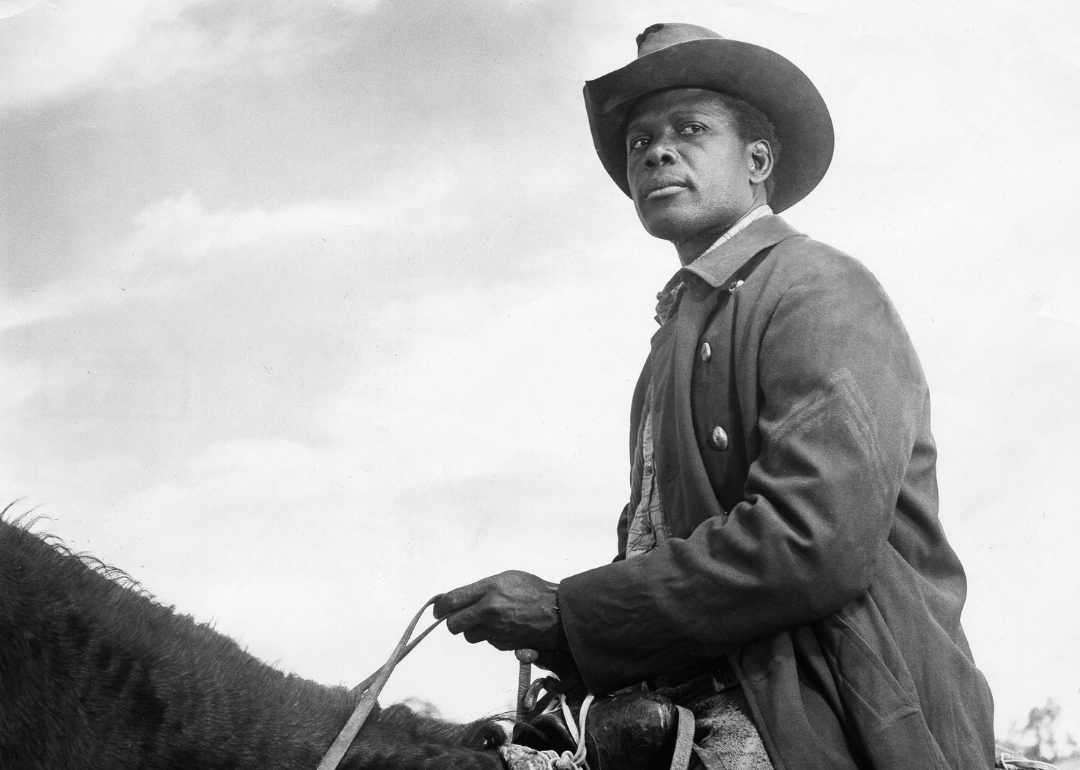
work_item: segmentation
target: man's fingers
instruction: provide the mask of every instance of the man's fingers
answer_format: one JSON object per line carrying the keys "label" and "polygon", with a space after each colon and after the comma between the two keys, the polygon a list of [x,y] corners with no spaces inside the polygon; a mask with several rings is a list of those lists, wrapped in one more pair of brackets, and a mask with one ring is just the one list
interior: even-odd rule
{"label": "man's fingers", "polygon": [[487,641],[498,650],[505,651],[516,649],[519,645],[511,641],[504,640],[497,638],[489,638]]}
{"label": "man's fingers", "polygon": [[460,610],[473,604],[485,595],[488,588],[485,580],[465,586],[460,587],[440,595],[436,600],[433,606],[433,612],[436,618],[442,618],[452,613]]}
{"label": "man's fingers", "polygon": [[464,632],[464,637],[469,643],[474,644],[486,641],[486,638],[484,634],[481,630],[474,628],[470,628]]}
{"label": "man's fingers", "polygon": [[447,617],[446,622],[447,629],[453,634],[458,634],[469,630],[476,626],[482,626],[483,616],[482,608],[475,603],[463,609],[453,612]]}
{"label": "man's fingers", "polygon": [[463,635],[466,641],[472,644],[487,642],[500,651],[506,651],[514,649],[518,646],[497,636],[492,635],[491,631],[481,626],[475,626],[466,630]]}

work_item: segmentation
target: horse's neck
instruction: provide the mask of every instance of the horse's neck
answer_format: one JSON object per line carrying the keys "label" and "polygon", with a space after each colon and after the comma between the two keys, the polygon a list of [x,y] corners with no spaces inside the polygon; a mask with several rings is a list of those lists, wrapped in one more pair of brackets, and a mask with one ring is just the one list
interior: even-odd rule
{"label": "horse's neck", "polygon": [[[233,770],[314,768],[351,711],[354,699],[341,688],[329,688],[279,672],[244,652],[235,642],[128,589],[19,528],[0,520],[0,769],[63,768],[67,770],[229,768]],[[451,725],[395,705],[363,730],[342,764],[341,770],[429,770],[438,766],[460,770],[500,770],[498,753],[464,748],[499,728],[491,724]]]}
{"label": "horse's neck", "polygon": [[351,699],[344,690],[327,688],[274,670],[243,651],[230,639],[121,586],[9,524],[0,524],[0,705],[0,767],[20,767],[20,755],[33,767],[313,767],[351,710]]}

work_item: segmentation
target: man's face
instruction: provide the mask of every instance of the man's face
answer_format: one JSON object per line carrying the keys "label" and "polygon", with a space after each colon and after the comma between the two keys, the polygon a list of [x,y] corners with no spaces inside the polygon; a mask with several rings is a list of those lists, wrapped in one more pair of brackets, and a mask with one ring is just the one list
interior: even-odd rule
{"label": "man's face", "polygon": [[632,111],[626,135],[628,180],[639,218],[650,235],[674,242],[683,256],[683,246],[690,244],[699,254],[753,206],[757,193],[749,180],[755,166],[749,145],[739,138],[728,110],[715,93],[700,89],[681,88],[656,93],[641,100]]}

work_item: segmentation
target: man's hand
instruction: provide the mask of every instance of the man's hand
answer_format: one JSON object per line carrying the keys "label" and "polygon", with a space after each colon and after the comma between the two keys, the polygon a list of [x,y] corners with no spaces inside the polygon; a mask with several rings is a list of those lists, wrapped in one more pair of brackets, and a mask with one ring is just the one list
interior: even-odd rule
{"label": "man's hand", "polygon": [[560,648],[560,621],[556,603],[556,585],[531,574],[519,571],[508,571],[456,589],[441,595],[434,605],[435,617],[447,617],[447,628],[454,634],[464,633],[465,639],[471,643],[486,641],[500,650],[527,648],[551,651]]}

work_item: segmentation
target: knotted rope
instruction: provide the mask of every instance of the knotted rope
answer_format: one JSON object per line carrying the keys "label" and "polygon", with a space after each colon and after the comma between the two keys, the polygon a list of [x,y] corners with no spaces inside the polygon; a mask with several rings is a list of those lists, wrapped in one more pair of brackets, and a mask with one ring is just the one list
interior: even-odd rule
{"label": "knotted rope", "polygon": [[538,752],[541,757],[547,762],[550,770],[581,770],[585,764],[587,750],[585,725],[589,708],[594,699],[593,694],[588,694],[584,699],[579,711],[580,724],[576,723],[564,693],[560,693],[558,697],[558,706],[553,702],[548,710],[553,710],[560,707],[567,727],[577,744],[575,751],[566,750],[560,755],[557,751],[549,749]]}
{"label": "knotted rope", "polygon": [[996,756],[995,767],[1005,770],[1058,770],[1057,767],[1049,763],[1043,762],[1012,754],[998,749]]}

